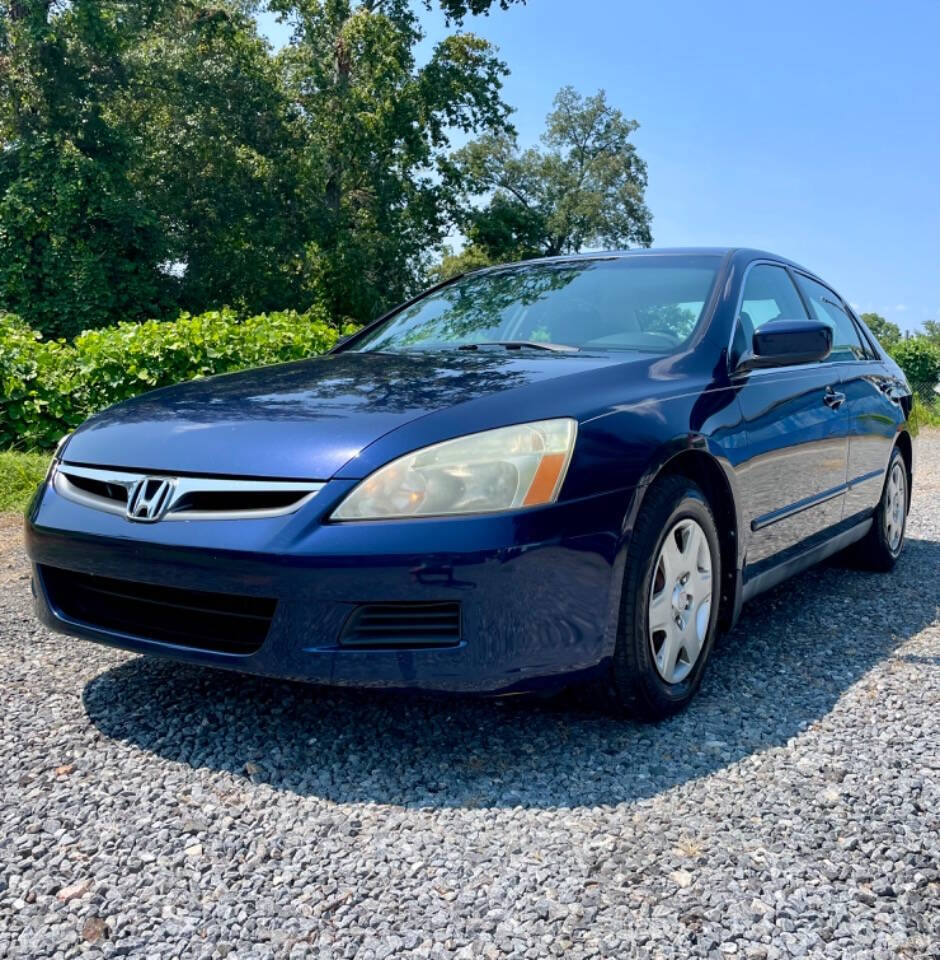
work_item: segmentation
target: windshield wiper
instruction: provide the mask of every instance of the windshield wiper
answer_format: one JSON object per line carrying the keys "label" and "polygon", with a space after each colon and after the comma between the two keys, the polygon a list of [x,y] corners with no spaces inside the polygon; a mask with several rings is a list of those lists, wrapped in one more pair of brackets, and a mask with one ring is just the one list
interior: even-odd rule
{"label": "windshield wiper", "polygon": [[502,347],[508,350],[533,349],[559,353],[579,352],[580,348],[576,346],[539,341],[525,340],[494,340],[463,344],[458,347],[459,350],[472,351],[487,347]]}

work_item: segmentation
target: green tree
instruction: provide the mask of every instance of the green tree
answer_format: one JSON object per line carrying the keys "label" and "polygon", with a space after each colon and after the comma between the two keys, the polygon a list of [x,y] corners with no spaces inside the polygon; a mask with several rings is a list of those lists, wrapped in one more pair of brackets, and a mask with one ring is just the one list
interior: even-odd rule
{"label": "green tree", "polygon": [[146,197],[158,219],[167,249],[165,258],[178,275],[177,304],[193,313],[226,304],[248,313],[287,308],[306,309],[312,299],[303,281],[303,253],[308,234],[301,208],[302,131],[298,112],[288,98],[277,64],[248,12],[235,3],[178,3],[133,46],[125,60],[133,80],[114,106],[142,146],[129,176],[141,195]]}
{"label": "green tree", "polygon": [[367,319],[420,286],[431,251],[449,230],[458,182],[446,160],[453,128],[472,135],[507,132],[509,111],[499,96],[505,68],[486,41],[458,31],[439,42],[423,65],[417,63],[421,11],[437,5],[451,22],[520,0],[278,0],[270,4],[295,24],[293,43],[276,57],[257,33],[251,0],[0,0],[0,309],[14,310],[47,335],[72,336],[83,328],[228,304],[246,312],[327,302],[334,316]]}
{"label": "green tree", "polygon": [[861,318],[885,349],[889,351],[903,339],[903,335],[899,326],[876,313],[871,312],[861,314]]}
{"label": "green tree", "polygon": [[568,86],[557,94],[540,147],[521,150],[512,132],[494,132],[459,149],[452,161],[456,179],[485,203],[458,217],[472,246],[492,262],[577,252],[587,246],[648,246],[651,242],[651,215],[645,203],[646,167],[630,138],[639,125],[608,104],[604,91],[585,98]]}
{"label": "green tree", "polygon": [[249,14],[252,4],[238,0],[70,0],[22,0],[0,6],[0,307],[17,312],[48,336],[72,336],[83,329],[226,303],[251,311],[302,304],[301,263],[306,235],[299,225],[295,165],[298,149],[293,109],[283,90],[275,62]]}
{"label": "green tree", "polygon": [[[440,8],[450,20],[460,23],[468,15],[476,15],[487,14],[493,6],[498,4],[499,8],[506,10],[515,3],[524,4],[527,0],[440,0]],[[424,6],[430,10],[433,6],[432,0],[424,0]]]}
{"label": "green tree", "polygon": [[929,320],[924,322],[924,334],[928,339],[939,347],[940,347],[940,321],[933,320]]}
{"label": "green tree", "polygon": [[123,59],[129,37],[147,25],[150,12],[160,4],[102,3],[86,1],[21,0],[0,4],[0,308],[20,313],[45,334],[65,337],[116,318],[133,318],[160,312],[169,301],[171,281],[158,267],[167,254],[155,215],[135,189],[129,174],[135,148],[129,132],[109,115],[108,107],[127,80]]}
{"label": "green tree", "polygon": [[452,247],[445,244],[442,248],[442,259],[429,270],[428,277],[429,282],[436,283],[455,277],[459,275],[491,265],[492,261],[479,246],[467,246],[459,252],[455,252]]}
{"label": "green tree", "polygon": [[[270,4],[294,24],[293,40],[281,55],[286,84],[304,122],[303,206],[310,230],[304,273],[311,288],[323,296],[334,315],[367,319],[419,289],[428,268],[429,253],[447,234],[456,194],[455,174],[446,163],[451,131],[501,133],[508,130],[508,109],[499,96],[506,69],[487,42],[469,33],[453,33],[437,43],[424,65],[417,64],[416,51],[424,36],[416,8],[406,0],[275,0]],[[451,18],[486,10],[491,4],[478,0],[445,3],[441,6]]]}

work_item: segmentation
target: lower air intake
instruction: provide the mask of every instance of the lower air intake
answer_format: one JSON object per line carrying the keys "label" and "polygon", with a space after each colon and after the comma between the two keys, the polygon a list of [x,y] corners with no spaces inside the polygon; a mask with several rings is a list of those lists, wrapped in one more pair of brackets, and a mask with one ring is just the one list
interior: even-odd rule
{"label": "lower air intake", "polygon": [[257,652],[267,637],[277,600],[159,586],[80,573],[42,565],[39,572],[52,606],[68,619],[78,624],[143,639],[223,653],[247,655]]}
{"label": "lower air intake", "polygon": [[364,649],[395,649],[449,647],[460,643],[460,605],[454,602],[439,603],[402,603],[368,604],[357,607],[346,622],[340,638],[340,646]]}

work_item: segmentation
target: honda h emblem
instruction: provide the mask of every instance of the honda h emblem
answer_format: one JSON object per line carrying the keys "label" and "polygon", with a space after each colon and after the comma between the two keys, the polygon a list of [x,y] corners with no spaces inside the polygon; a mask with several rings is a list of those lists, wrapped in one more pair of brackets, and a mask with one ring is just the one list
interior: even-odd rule
{"label": "honda h emblem", "polygon": [[156,522],[163,517],[169,505],[174,487],[174,481],[170,479],[161,477],[147,477],[138,481],[131,490],[126,511],[127,520],[142,522]]}

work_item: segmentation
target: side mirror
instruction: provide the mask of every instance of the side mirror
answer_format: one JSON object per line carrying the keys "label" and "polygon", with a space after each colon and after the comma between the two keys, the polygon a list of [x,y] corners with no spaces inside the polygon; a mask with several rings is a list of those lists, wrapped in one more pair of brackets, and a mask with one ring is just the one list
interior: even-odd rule
{"label": "side mirror", "polygon": [[816,320],[800,319],[779,319],[765,323],[754,332],[752,350],[743,356],[738,366],[738,370],[810,363],[824,360],[832,350],[832,329],[826,324]]}

